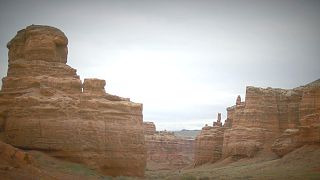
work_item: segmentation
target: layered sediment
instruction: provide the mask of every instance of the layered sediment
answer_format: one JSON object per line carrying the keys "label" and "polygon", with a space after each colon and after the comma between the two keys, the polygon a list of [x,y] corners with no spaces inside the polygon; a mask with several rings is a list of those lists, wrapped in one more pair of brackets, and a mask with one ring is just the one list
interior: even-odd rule
{"label": "layered sediment", "polygon": [[195,165],[211,162],[229,157],[252,157],[256,156],[257,152],[262,151],[266,154],[275,153],[280,156],[282,156],[306,144],[320,143],[320,135],[319,131],[320,123],[320,81],[318,80],[307,85],[292,89],[287,90],[283,89],[265,88],[267,89],[248,86],[246,89],[246,98],[243,103],[239,95],[236,101],[236,105],[227,108],[227,118],[222,128],[206,126],[197,138],[196,144]]}
{"label": "layered sediment", "polygon": [[279,156],[283,156],[296,149],[308,144],[320,144],[320,79],[314,82],[302,87],[296,89],[301,93],[300,99],[298,107],[299,111],[298,112],[298,117],[294,117],[293,119],[298,119],[298,123],[296,125],[289,127],[281,134],[281,136],[276,139],[272,146],[272,150]]}
{"label": "layered sediment", "polygon": [[198,166],[207,163],[213,163],[217,161],[221,158],[222,154],[223,137],[224,133],[224,128],[219,126],[212,126],[214,127],[208,126],[204,126],[206,127],[203,127],[201,132],[196,138],[195,149],[194,166]]}
{"label": "layered sediment", "polygon": [[56,157],[86,164],[108,175],[143,176],[146,163],[146,149],[143,130],[142,113],[142,104],[134,103],[128,99],[106,93],[104,88],[106,81],[98,79],[86,79],[82,83],[75,69],[67,65],[68,39],[62,31],[53,27],[46,26],[32,25],[18,32],[16,36],[8,43],[9,55],[9,65],[7,76],[3,78],[2,88],[0,92],[0,134],[6,142],[16,147],[23,149],[39,150]]}
{"label": "layered sediment", "polygon": [[153,122],[144,122],[145,132],[145,140],[147,148],[147,170],[177,170],[191,165],[193,161],[194,149],[194,139],[183,139],[175,136],[173,132],[161,131],[157,131]]}

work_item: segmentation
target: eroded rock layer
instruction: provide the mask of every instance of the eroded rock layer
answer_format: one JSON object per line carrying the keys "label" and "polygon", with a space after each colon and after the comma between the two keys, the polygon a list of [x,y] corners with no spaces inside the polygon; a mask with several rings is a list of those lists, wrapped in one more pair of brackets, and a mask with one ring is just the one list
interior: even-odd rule
{"label": "eroded rock layer", "polygon": [[145,140],[147,148],[147,170],[175,170],[183,168],[188,166],[192,164],[193,160],[194,150],[194,139],[183,139],[175,136],[173,132],[161,131],[155,131],[154,123],[150,122],[144,122],[145,132]]}
{"label": "eroded rock layer", "polygon": [[[268,88],[259,88],[248,86],[246,90],[246,99],[242,103],[239,95],[234,106],[227,108],[227,118],[223,126],[224,130],[222,139],[217,127],[204,127],[201,133],[197,138],[195,160],[195,164],[200,164],[208,162],[212,162],[212,159],[217,159],[221,153],[221,158],[234,157],[254,157],[259,151],[263,151],[263,154],[269,154],[273,151],[280,156],[282,156],[306,144],[320,143],[320,136],[320,79],[310,84],[289,90]],[[213,125],[220,124],[218,122]],[[221,142],[224,145],[220,146]]]}
{"label": "eroded rock layer", "polygon": [[222,154],[223,137],[224,133],[224,128],[222,127],[216,126],[210,127],[212,126],[205,126],[207,127],[203,127],[201,132],[196,138],[195,149],[194,166],[198,166],[209,162],[211,163],[215,162],[221,158]]}
{"label": "eroded rock layer", "polygon": [[78,162],[84,163],[95,168],[108,175],[116,176],[118,175],[143,176],[146,163],[146,150],[143,131],[142,118],[142,104],[133,103],[127,99],[105,93],[105,81],[97,79],[85,79],[83,84],[73,68],[67,65],[67,47],[68,41],[64,33],[54,27],[33,25],[18,32],[16,36],[8,43],[9,53],[9,65],[7,77],[3,78],[2,88],[0,94],[0,132],[7,143],[19,148],[40,150],[53,156]]}
{"label": "eroded rock layer", "polygon": [[279,156],[283,156],[290,152],[307,144],[320,144],[320,80],[319,80],[298,89],[302,91],[302,95],[301,100],[298,107],[299,109],[299,124],[287,129],[282,133],[280,137],[276,139],[272,146],[272,150]]}
{"label": "eroded rock layer", "polygon": [[143,126],[145,135],[154,135],[156,132],[156,128],[154,123],[152,122],[143,122]]}

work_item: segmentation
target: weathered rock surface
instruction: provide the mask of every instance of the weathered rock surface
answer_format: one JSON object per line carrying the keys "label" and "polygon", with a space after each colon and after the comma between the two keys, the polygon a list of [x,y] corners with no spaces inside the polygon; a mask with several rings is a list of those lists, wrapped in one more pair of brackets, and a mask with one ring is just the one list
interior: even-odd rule
{"label": "weathered rock surface", "polygon": [[202,130],[200,134],[196,137],[195,150],[194,166],[198,166],[209,162],[213,163],[220,159],[222,155],[222,148],[223,144],[224,132],[225,128],[223,127],[222,126],[221,117],[221,113],[218,113],[216,122],[213,122],[213,126],[208,126],[206,123],[206,126],[202,128]]}
{"label": "weathered rock surface", "polygon": [[156,132],[156,127],[154,123],[152,122],[143,122],[143,126],[145,135],[154,135]]}
{"label": "weathered rock surface", "polygon": [[302,97],[298,107],[299,107],[299,124],[289,129],[286,129],[278,139],[274,142],[272,146],[272,150],[279,156],[283,156],[290,152],[307,144],[320,144],[320,80],[319,80],[297,89],[302,90]]}
{"label": "weathered rock surface", "polygon": [[0,157],[1,161],[0,166],[1,169],[11,169],[11,168],[27,166],[27,165],[32,164],[32,160],[33,158],[29,154],[24,152],[5,143],[1,141],[0,142]]}
{"label": "weathered rock surface", "polygon": [[[263,154],[272,154],[272,151],[281,156],[282,156],[306,144],[320,143],[320,79],[305,86],[288,90],[268,88],[259,88],[248,86],[246,89],[246,97],[245,102],[241,102],[241,96],[238,97],[234,106],[227,108],[227,118],[223,126],[224,130],[220,132],[218,122],[213,123],[214,127],[207,126],[203,128],[202,132],[197,138],[195,156],[195,164],[202,164],[208,162],[213,162],[219,159],[219,154],[221,158],[234,157],[254,157],[259,151],[263,151]],[[221,138],[221,133],[224,136]],[[223,143],[222,147],[219,145]]]}
{"label": "weathered rock surface", "polygon": [[36,167],[33,156],[19,149],[15,148],[10,145],[5,143],[0,140],[0,179],[6,180],[17,179],[35,179],[35,177],[43,179],[55,179],[45,174],[47,173],[42,171],[37,167]]}
{"label": "weathered rock surface", "polygon": [[97,169],[105,174],[115,176],[119,175],[136,176],[143,176],[146,163],[146,150],[143,131],[142,118],[142,104],[133,103],[127,99],[105,93],[105,81],[97,79],[85,79],[83,84],[73,68],[67,65],[67,39],[63,32],[53,27],[33,25],[18,32],[16,36],[8,43],[9,53],[9,65],[7,77],[3,78],[2,88],[0,94],[0,133],[7,143],[19,148],[40,150],[56,157],[86,164]]}
{"label": "weathered rock surface", "polygon": [[219,126],[212,126],[214,127],[208,126],[204,126],[206,127],[203,127],[201,132],[196,138],[195,149],[194,166],[198,166],[209,162],[213,163],[220,159],[222,155],[222,148],[223,142],[224,128]]}
{"label": "weathered rock surface", "polygon": [[278,116],[277,95],[277,91],[270,89],[265,89],[252,87],[248,86],[246,90],[246,102],[239,102],[240,97],[237,98],[236,105],[227,109],[230,114],[226,116],[232,120],[232,125],[229,125],[229,129],[226,130],[224,135],[223,150],[223,159],[230,156],[245,157],[252,157],[260,150],[269,150],[272,143],[279,133],[279,121]]}
{"label": "weathered rock surface", "polygon": [[145,135],[145,140],[147,148],[147,170],[175,170],[183,168],[188,166],[192,164],[193,160],[194,150],[194,139],[183,139],[176,136],[172,132],[162,131],[155,131],[155,125],[151,122],[144,122],[145,132],[147,132]]}

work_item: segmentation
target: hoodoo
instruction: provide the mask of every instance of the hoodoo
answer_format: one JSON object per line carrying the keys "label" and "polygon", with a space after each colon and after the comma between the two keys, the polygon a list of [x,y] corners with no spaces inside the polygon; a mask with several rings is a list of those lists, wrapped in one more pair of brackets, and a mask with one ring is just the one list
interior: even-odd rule
{"label": "hoodoo", "polygon": [[64,33],[55,27],[32,25],[20,31],[8,44],[9,54],[9,66],[7,75],[3,80],[2,88],[0,92],[0,134],[4,141],[16,147],[23,149],[39,150],[56,157],[86,164],[107,175],[143,176],[146,164],[146,149],[143,130],[142,113],[142,104],[132,103],[129,99],[107,94],[104,89],[106,81],[97,79],[85,79],[83,84],[74,69],[67,65],[68,40]]}

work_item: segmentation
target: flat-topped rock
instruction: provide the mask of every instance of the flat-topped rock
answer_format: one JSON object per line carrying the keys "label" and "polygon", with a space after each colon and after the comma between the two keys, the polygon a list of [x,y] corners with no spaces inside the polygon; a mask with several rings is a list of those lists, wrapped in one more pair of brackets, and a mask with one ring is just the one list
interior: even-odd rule
{"label": "flat-topped rock", "polygon": [[67,63],[67,58],[68,50],[67,48],[68,40],[64,33],[60,30],[54,27],[38,25],[31,25],[25,29],[18,31],[17,35],[7,44],[9,50],[9,63],[10,63],[16,60],[23,59],[29,61],[36,60],[40,60],[48,62],[54,62]]}
{"label": "flat-topped rock", "polygon": [[156,128],[154,123],[152,122],[143,122],[144,131],[145,135],[154,135],[156,132]]}
{"label": "flat-topped rock", "polygon": [[86,164],[107,175],[116,176],[143,176],[146,165],[146,150],[142,118],[142,104],[132,102],[128,99],[106,93],[104,87],[106,81],[97,79],[85,79],[83,84],[73,68],[67,65],[67,47],[68,41],[64,33],[56,28],[47,26],[32,25],[18,32],[16,36],[8,43],[9,53],[9,65],[7,77],[3,78],[2,88],[0,92],[0,134],[7,143],[22,149],[39,150],[55,157]]}
{"label": "flat-topped rock", "polygon": [[107,93],[105,91],[105,87],[106,83],[105,80],[93,78],[94,79],[84,79],[83,86],[83,92],[86,93],[99,94],[103,94]]}
{"label": "flat-topped rock", "polygon": [[320,113],[320,80],[318,80],[303,86],[292,89],[266,88],[260,88],[249,86],[246,89],[246,95],[244,103],[238,95],[235,105],[227,108],[227,118],[223,126],[224,130],[220,131],[218,122],[213,122],[214,127],[208,126],[203,127],[201,132],[196,141],[195,165],[211,162],[215,162],[219,158],[224,159],[230,157],[244,158],[245,157],[255,157],[260,152],[266,156],[274,156],[275,152],[278,156],[282,156],[304,145],[309,144],[319,143]]}
{"label": "flat-topped rock", "polygon": [[278,137],[272,146],[272,150],[279,156],[283,156],[294,150],[303,146],[307,144],[315,144],[320,143],[320,81],[318,80],[314,82],[299,88],[298,89],[302,91],[302,95],[301,100],[299,104],[299,110],[298,115],[299,123],[294,126],[290,127],[283,132],[280,137]]}

